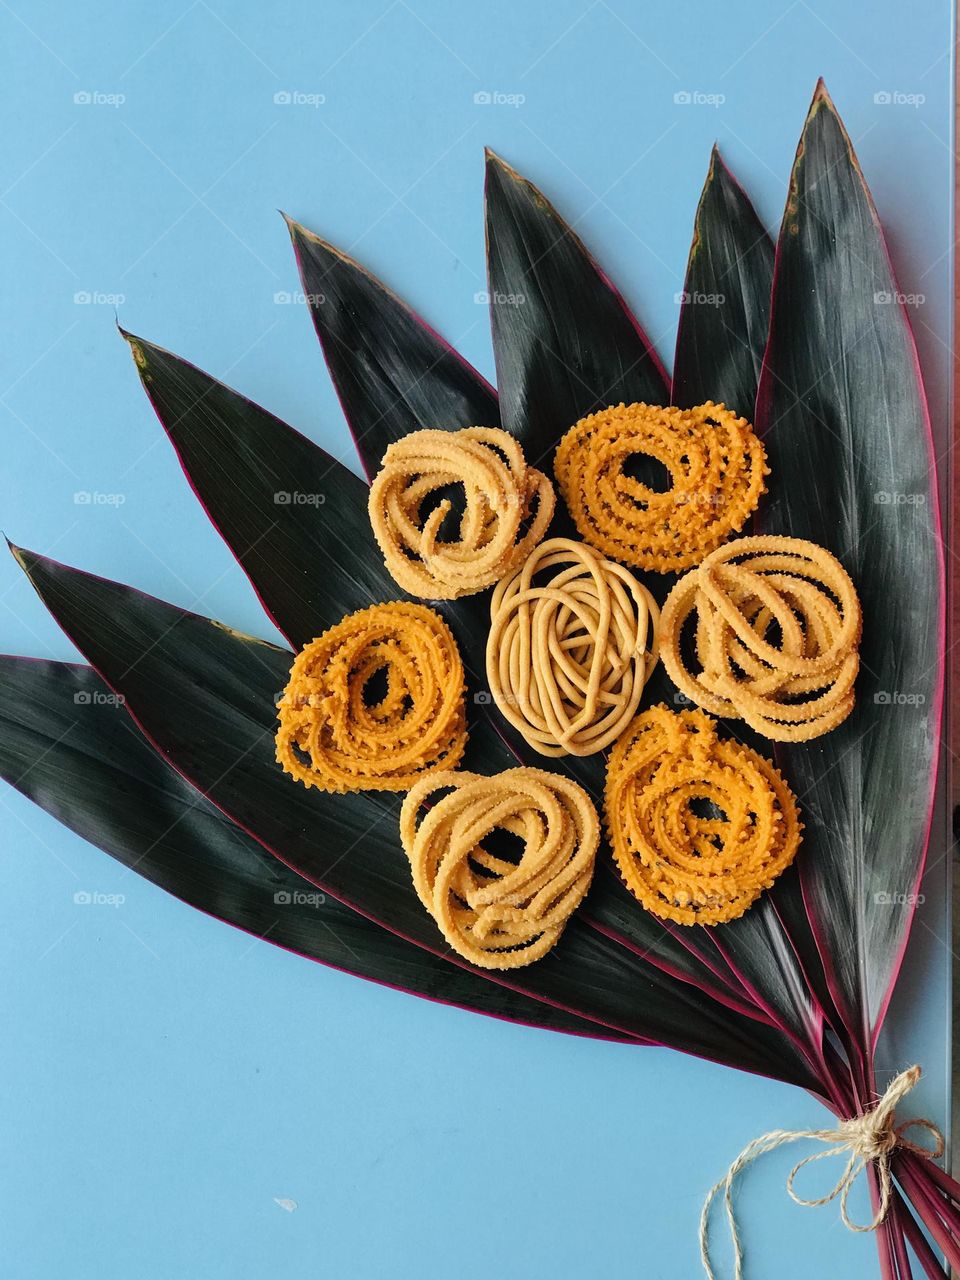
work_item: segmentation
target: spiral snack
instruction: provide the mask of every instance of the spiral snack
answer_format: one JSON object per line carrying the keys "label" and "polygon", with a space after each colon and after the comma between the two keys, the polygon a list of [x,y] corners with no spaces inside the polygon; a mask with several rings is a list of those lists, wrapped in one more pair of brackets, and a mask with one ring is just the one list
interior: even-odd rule
{"label": "spiral snack", "polygon": [[[626,884],[644,906],[658,916],[682,925],[722,923],[740,917],[794,859],[802,835],[795,797],[772,764],[746,746],[717,738],[717,724],[701,710],[673,713],[661,705],[640,714],[610,753],[606,784],[606,821],[615,857]],[[715,816],[702,816],[706,808]]]}
{"label": "spiral snack", "polygon": [[[517,567],[545,533],[553,514],[555,498],[551,483],[543,473],[526,465],[520,444],[505,431],[492,428],[473,427],[457,431],[423,430],[412,432],[389,446],[369,494],[369,511],[373,530],[391,576],[408,593],[426,599],[453,599],[483,590]],[[450,497],[443,496],[423,519],[422,504],[449,485],[461,485],[466,499],[456,541],[440,541],[440,528],[451,507]]]}
{"label": "spiral snack", "polygon": [[[377,604],[351,615],[306,646],[294,660],[289,682],[278,704],[277,759],[285,771],[308,787],[334,792],[369,790],[404,791],[428,771],[456,767],[466,745],[463,668],[454,638],[443,620],[426,606],[409,603]],[[385,687],[379,700],[371,701],[369,682],[376,677]]]}
{"label": "spiral snack", "polygon": [[[588,755],[602,750],[617,738],[636,713],[645,683],[657,661],[659,609],[651,593],[620,565],[604,558],[583,543],[555,537],[540,544],[512,577],[502,579],[493,592],[486,658],[488,684],[499,710],[533,747],[544,756]],[[550,570],[557,570],[543,585],[535,585],[534,577]]]}
{"label": "spiral snack", "polygon": [[[523,967],[542,957],[558,941],[567,921],[590,887],[599,839],[599,820],[590,798],[580,786],[569,779],[532,768],[514,768],[489,778],[466,772],[441,772],[417,781],[405,799],[400,812],[400,836],[411,866],[415,890],[454,951],[475,965],[491,970]],[[515,859],[493,853],[483,846],[497,829],[523,840],[522,854]],[[433,793],[449,788],[448,795],[433,803]],[[427,802],[432,806],[418,823],[419,812]]]}
{"label": "spiral snack", "polygon": [[[555,477],[581,536],[606,555],[640,568],[663,573],[682,570],[696,564],[742,526],[757,507],[768,471],[765,450],[749,423],[719,404],[709,403],[687,410],[637,404],[608,407],[578,421],[562,438],[555,456]],[[665,492],[656,491],[627,473],[626,464],[639,454],[658,461],[669,473],[672,486]]]}
{"label": "spiral snack", "polygon": [[[763,735],[777,741],[805,741],[822,735],[843,721],[853,708],[862,612],[853,583],[838,560],[821,546],[799,539],[771,536],[744,538],[719,549],[674,586],[664,606],[661,623],[661,643],[664,666],[679,689],[694,702],[717,715],[742,719]],[[680,644],[684,626],[694,616],[695,671],[686,665]]]}

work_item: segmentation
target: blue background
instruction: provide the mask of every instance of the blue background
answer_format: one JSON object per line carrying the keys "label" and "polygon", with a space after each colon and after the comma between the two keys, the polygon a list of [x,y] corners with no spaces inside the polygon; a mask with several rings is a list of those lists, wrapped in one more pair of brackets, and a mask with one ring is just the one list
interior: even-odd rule
{"label": "blue background", "polygon": [[[304,307],[282,300],[299,287],[279,206],[366,261],[492,377],[483,288],[482,145],[487,142],[546,189],[621,283],[669,364],[693,213],[714,138],[775,229],[797,138],[817,75],[823,73],[851,132],[888,228],[903,290],[925,295],[913,312],[940,442],[946,442],[950,267],[950,16],[946,1],[713,5],[574,0],[340,3],[110,0],[93,7],[16,0],[0,5],[3,56],[2,279],[3,528],[17,541],[267,636],[272,633],[241,573],[190,495],[114,329],[114,295],[122,324],[189,357],[353,462],[347,435]],[[695,1277],[696,1221],[704,1191],[749,1139],[772,1128],[821,1125],[826,1114],[801,1092],[661,1050],[619,1047],[512,1027],[379,989],[280,952],[179,905],[5,790],[0,797],[0,1018],[0,1228],[3,1274],[23,1280],[381,1277]],[[752,1276],[874,1276],[873,1242],[844,1231],[834,1209],[800,1210],[782,1191],[791,1154],[774,1154],[744,1179],[741,1203]],[[920,1111],[945,1119],[947,971],[944,839],[936,830],[924,906],[880,1065],[925,1064]],[[8,650],[68,658],[72,652],[11,562],[0,562],[0,642]],[[125,896],[119,907],[74,905],[80,890]],[[675,103],[682,91],[724,96],[717,106]]]}

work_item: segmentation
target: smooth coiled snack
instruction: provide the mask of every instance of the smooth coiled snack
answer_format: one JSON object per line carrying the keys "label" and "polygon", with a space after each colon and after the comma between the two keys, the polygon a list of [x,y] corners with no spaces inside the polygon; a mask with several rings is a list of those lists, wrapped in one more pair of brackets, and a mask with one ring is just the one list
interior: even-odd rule
{"label": "smooth coiled snack", "polygon": [[[768,471],[764,448],[749,423],[720,405],[709,402],[691,409],[665,408],[641,403],[608,407],[580,420],[563,436],[555,456],[555,477],[581,536],[605,554],[640,568],[663,573],[683,570],[696,564],[741,527],[757,507]],[[661,493],[630,474],[628,468],[639,456],[656,461],[670,474],[670,487]]]}
{"label": "smooth coiled snack", "polygon": [[[497,707],[532,747],[545,756],[588,755],[603,750],[618,737],[636,713],[646,682],[657,661],[659,608],[650,592],[619,564],[604,558],[585,544],[557,537],[541,543],[512,577],[501,579],[492,596],[486,662],[489,687]],[[552,576],[539,583],[534,579],[550,571]]]}
{"label": "smooth coiled snack", "polygon": [[353,614],[307,645],[295,658],[288,684],[278,704],[277,759],[287,773],[307,786],[333,792],[368,790],[405,791],[427,771],[456,768],[466,745],[463,666],[453,637],[445,622],[432,609],[413,603],[378,604]]}
{"label": "smooth coiled snack", "polygon": [[[599,820],[590,798],[580,786],[569,779],[532,768],[515,768],[489,778],[466,772],[441,772],[416,782],[405,799],[400,812],[400,836],[410,863],[416,892],[454,951],[479,967],[509,970],[533,963],[553,947],[590,885],[599,839]],[[522,840],[522,852],[516,856],[486,848],[498,829]],[[449,788],[449,793],[433,803],[433,793]],[[420,819],[420,810],[429,802],[430,808]]]}
{"label": "smooth coiled snack", "polygon": [[[526,465],[521,447],[506,431],[492,428],[473,427],[457,431],[423,430],[410,433],[389,446],[369,494],[369,515],[389,573],[406,592],[424,599],[452,599],[482,591],[518,566],[546,532],[554,511],[555,497],[551,483],[542,472]],[[452,508],[448,486],[461,487],[464,501],[456,539],[441,541],[441,527]]]}
{"label": "smooth coiled snack", "polygon": [[[853,708],[861,623],[860,605],[853,583],[839,561],[823,547],[800,539],[767,536],[743,538],[713,552],[700,566],[677,582],[665,602],[661,622],[662,661],[673,682],[690,700],[717,715],[742,719],[766,737],[780,741],[805,741],[822,735],[843,721]],[[692,666],[686,664],[684,648],[692,647]],[[693,622],[692,635],[683,636],[688,619]]]}
{"label": "smooth coiled snack", "polygon": [[796,799],[774,766],[754,751],[735,742],[717,738],[717,724],[701,710],[674,712],[661,705],[640,714],[610,753],[606,784],[606,820],[614,855],[627,886],[648,911],[682,925],[714,925],[738,918],[793,860],[802,837]]}

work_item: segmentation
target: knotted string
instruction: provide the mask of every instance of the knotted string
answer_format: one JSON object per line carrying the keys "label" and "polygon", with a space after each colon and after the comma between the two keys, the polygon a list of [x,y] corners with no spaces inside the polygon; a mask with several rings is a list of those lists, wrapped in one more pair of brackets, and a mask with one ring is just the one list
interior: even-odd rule
{"label": "knotted string", "polygon": [[[854,1232],[873,1232],[884,1222],[889,1211],[892,1191],[891,1158],[897,1147],[931,1159],[938,1159],[944,1152],[944,1135],[932,1121],[923,1118],[911,1119],[897,1126],[894,1122],[897,1104],[914,1088],[921,1075],[921,1068],[916,1065],[896,1076],[873,1110],[843,1122],[833,1129],[792,1131],[776,1130],[754,1140],[737,1156],[724,1177],[710,1189],[701,1212],[699,1237],[701,1258],[708,1280],[717,1280],[709,1257],[709,1214],[715,1198],[722,1189],[735,1255],[735,1279],[743,1280],[743,1253],[733,1205],[733,1184],[738,1173],[758,1157],[779,1147],[804,1138],[835,1144],[797,1162],[787,1180],[787,1192],[796,1203],[808,1207],[822,1206],[840,1196],[840,1215],[845,1227]],[[803,1167],[818,1160],[848,1153],[847,1163],[837,1183],[826,1196],[806,1200],[794,1191],[794,1180]],[[847,1207],[849,1194],[857,1179],[871,1162],[875,1165],[879,1194],[878,1208],[870,1224],[857,1224],[849,1217]],[[916,1144],[903,1136],[910,1127],[923,1127],[935,1136],[935,1146],[932,1150]]]}

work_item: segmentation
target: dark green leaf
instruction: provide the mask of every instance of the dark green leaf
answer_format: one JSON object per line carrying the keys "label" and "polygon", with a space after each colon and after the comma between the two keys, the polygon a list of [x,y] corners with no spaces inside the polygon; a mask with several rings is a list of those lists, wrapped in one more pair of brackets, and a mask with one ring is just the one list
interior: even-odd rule
{"label": "dark green leaf", "polygon": [[931,439],[914,347],[875,211],[846,133],[821,83],[816,93],[798,150],[778,247],[769,344],[758,399],[758,427],[765,435],[772,469],[769,497],[758,516],[762,531],[801,537],[826,545],[843,561],[857,586],[865,614],[856,710],[837,731],[778,753],[804,811],[806,830],[800,869],[808,908],[832,994],[854,1038],[866,1047],[879,1027],[907,939],[924,856],[933,795],[942,697],[943,570]]}
{"label": "dark green leaf", "polygon": [[[196,496],[247,574],[265,609],[294,648],[299,648],[350,613],[378,602],[407,598],[387,572],[368,519],[366,483],[314,443],[258,405],[172,353],[127,334],[142,381]],[[492,727],[490,710],[475,701],[475,692],[485,688],[484,653],[488,620],[486,596],[435,604],[451,625],[467,671],[470,693],[472,766],[506,768],[512,759]]]}
{"label": "dark green leaf", "polygon": [[303,287],[326,360],[367,475],[373,478],[388,444],[420,428],[455,429],[477,425],[499,427],[496,391],[409,307],[362,266],[291,219],[287,220],[299,266]]}
{"label": "dark green leaf", "polygon": [[611,1032],[450,965],[445,960],[409,943],[327,896],[280,862],[220,812],[155,752],[106,686],[88,667],[0,656],[0,776],[79,835],[184,902],[271,943],[351,974],[481,1013],[574,1034],[616,1036]]}
{"label": "dark green leaf", "polygon": [[238,559],[266,609],[291,644],[298,649],[351,612],[397,596],[398,591],[386,571],[370,527],[366,504],[367,486],[345,466],[287,424],[186,361],[144,340],[126,333],[143,385],[205,510]]}
{"label": "dark green leaf", "polygon": [[[673,403],[685,406],[712,400],[722,402],[752,419],[766,338],[774,249],[745,192],[721,160],[715,146],[697,212],[687,272],[675,358]],[[775,904],[786,899],[803,915],[799,878],[790,872],[779,881],[774,894],[767,894],[741,919],[714,929],[675,932],[692,942],[706,962],[711,953],[721,955],[748,992],[810,1053],[818,1054],[822,1036],[822,1015],[811,995],[791,939],[787,936]],[[726,729],[763,754],[770,755],[771,746],[736,723]],[[810,956],[819,969],[819,956]]]}
{"label": "dark green leaf", "polygon": [[[274,698],[285,681],[289,657],[284,651],[119,585],[65,567],[26,551],[16,554],[56,619],[110,686],[125,698],[127,707],[160,752],[223,811],[306,879],[398,934],[457,963],[416,897],[396,831],[398,797],[382,794],[332,796],[294,784],[273,760]],[[473,972],[628,1035],[653,1040],[810,1087],[817,1087],[778,1032],[720,1006],[689,984],[667,976],[574,917],[557,947],[539,963],[511,974]]]}
{"label": "dark green leaf", "polygon": [[686,408],[712,399],[752,421],[762,359],[767,338],[774,246],[743,189],[732,176],[714,146],[706,180],[697,211],[682,300],[673,378],[672,403]]}
{"label": "dark green leaf", "polygon": [[502,424],[519,438],[532,465],[552,467],[552,454],[563,433],[583,415],[620,401],[665,404],[668,392],[662,366],[624,300],[591,257],[578,237],[538,189],[496,156],[488,152],[486,191],[486,217],[489,284],[493,336]]}

